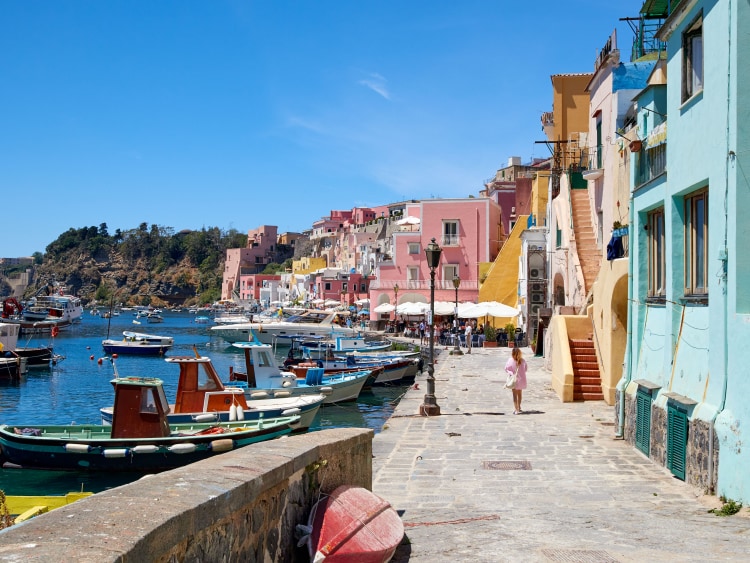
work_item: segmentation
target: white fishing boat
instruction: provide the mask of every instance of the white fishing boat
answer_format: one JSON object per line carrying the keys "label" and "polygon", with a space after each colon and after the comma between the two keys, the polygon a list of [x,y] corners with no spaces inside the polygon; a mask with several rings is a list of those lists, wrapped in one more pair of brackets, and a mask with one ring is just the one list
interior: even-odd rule
{"label": "white fishing boat", "polygon": [[246,393],[250,398],[298,396],[302,395],[319,394],[325,395],[324,404],[336,403],[356,399],[372,373],[373,369],[366,369],[327,375],[322,368],[308,369],[306,379],[301,380],[292,372],[279,370],[271,346],[256,340],[236,343],[232,345],[244,351],[246,372],[231,371],[230,376],[231,384],[241,383],[247,385]]}
{"label": "white fishing boat", "polygon": [[334,322],[340,316],[337,312],[314,310],[307,310],[302,313],[281,321],[243,323],[215,326],[211,327],[211,333],[221,337],[226,341],[231,343],[251,340],[253,330],[261,343],[268,344],[281,343],[279,337],[302,336],[307,337],[332,337],[336,332],[340,335],[353,337],[357,335],[358,331],[352,328],[340,326]]}

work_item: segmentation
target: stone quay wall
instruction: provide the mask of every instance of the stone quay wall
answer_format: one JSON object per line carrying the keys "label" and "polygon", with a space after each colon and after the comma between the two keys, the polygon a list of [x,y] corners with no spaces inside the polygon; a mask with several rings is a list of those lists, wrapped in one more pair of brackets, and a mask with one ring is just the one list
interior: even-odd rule
{"label": "stone quay wall", "polygon": [[308,561],[306,549],[297,547],[295,532],[297,524],[306,524],[309,513],[320,492],[329,493],[342,483],[372,489],[372,430],[348,428],[306,433],[255,444],[171,471],[147,476],[130,484],[99,493],[0,532],[0,560],[104,562],[147,561],[151,562],[212,561],[283,562]]}

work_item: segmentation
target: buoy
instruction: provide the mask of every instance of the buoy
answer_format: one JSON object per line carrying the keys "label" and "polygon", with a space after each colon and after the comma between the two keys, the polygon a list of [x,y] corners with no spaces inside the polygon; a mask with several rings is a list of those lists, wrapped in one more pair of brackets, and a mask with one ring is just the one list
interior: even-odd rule
{"label": "buoy", "polygon": [[274,397],[278,398],[289,397],[291,396],[291,393],[288,391],[278,391],[274,393]]}
{"label": "buoy", "polygon": [[301,413],[301,410],[298,408],[292,408],[282,411],[281,416],[292,416],[297,415]]}
{"label": "buoy", "polygon": [[251,399],[259,399],[268,398],[268,393],[264,391],[257,391],[259,392],[254,392],[250,394]]}
{"label": "buoy", "polygon": [[191,443],[182,443],[178,444],[175,444],[167,448],[170,452],[180,454],[189,453],[193,453],[197,449],[195,444]]}
{"label": "buoy", "polygon": [[199,422],[208,422],[215,421],[216,419],[216,415],[214,414],[203,414],[199,415],[196,415],[193,419],[194,421]]}
{"label": "buoy", "polygon": [[159,450],[159,446],[155,445],[138,445],[131,449],[132,453],[137,454],[150,454],[155,453]]}
{"label": "buoy", "polygon": [[112,358],[115,359],[119,358],[118,357],[118,355],[119,354],[116,353],[112,354]]}
{"label": "buoy", "polygon": [[222,452],[231,450],[234,446],[234,443],[232,439],[220,439],[214,441],[210,443],[210,449],[214,452]]}
{"label": "buoy", "polygon": [[244,420],[244,411],[241,405],[237,405],[236,411],[237,415],[237,420]]}
{"label": "buoy", "polygon": [[90,346],[86,346],[86,349],[89,350],[90,350]]}
{"label": "buoy", "polygon": [[236,421],[237,419],[237,408],[234,404],[230,407],[229,412],[229,421]]}
{"label": "buoy", "polygon": [[103,361],[102,357],[101,359],[100,357],[97,361],[98,364],[101,365],[102,365]]}
{"label": "buoy", "polygon": [[120,448],[116,449],[112,448],[113,449],[106,449],[102,452],[105,458],[123,458],[128,456],[129,452],[129,448]]}
{"label": "buoy", "polygon": [[65,452],[76,453],[88,453],[90,450],[90,446],[86,444],[69,443],[64,445]]}
{"label": "buoy", "polygon": [[94,360],[94,356],[92,354],[90,357],[90,360]]}

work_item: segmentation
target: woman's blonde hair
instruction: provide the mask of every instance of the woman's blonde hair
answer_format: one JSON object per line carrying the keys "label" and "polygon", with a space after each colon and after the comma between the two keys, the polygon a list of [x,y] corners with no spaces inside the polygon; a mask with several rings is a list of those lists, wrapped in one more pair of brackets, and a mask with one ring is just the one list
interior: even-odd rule
{"label": "woman's blonde hair", "polygon": [[513,358],[517,363],[521,361],[523,358],[521,349],[518,347],[514,347],[512,351],[512,356]]}

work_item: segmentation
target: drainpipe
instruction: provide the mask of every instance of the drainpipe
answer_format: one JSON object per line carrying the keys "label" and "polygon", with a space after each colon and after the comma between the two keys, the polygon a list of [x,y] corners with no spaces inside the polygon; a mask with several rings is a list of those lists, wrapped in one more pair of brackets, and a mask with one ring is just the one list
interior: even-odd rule
{"label": "drainpipe", "polygon": [[620,395],[620,399],[618,417],[618,423],[615,438],[624,440],[625,404],[625,393],[627,386],[631,379],[632,353],[632,345],[631,341],[633,333],[632,327],[634,318],[633,311],[635,308],[633,304],[633,248],[635,237],[633,232],[634,228],[634,205],[633,192],[632,188],[629,200],[629,222],[630,234],[628,268],[628,312],[626,336],[626,348],[624,356],[623,369],[623,374],[618,385]]}
{"label": "drainpipe", "polygon": [[[715,422],[719,414],[724,410],[726,402],[728,382],[728,368],[729,346],[727,341],[728,331],[728,289],[727,285],[728,265],[728,238],[729,170],[730,164],[736,160],[736,153],[730,149],[731,81],[731,57],[728,57],[727,62],[726,130],[725,135],[726,150],[725,173],[724,212],[724,235],[723,246],[720,250],[719,258],[722,264],[721,269],[723,319],[722,323],[723,337],[722,361],[723,383],[721,401],[709,424],[708,480],[708,488],[712,486],[715,469],[713,459],[713,447]],[[731,49],[732,39],[732,4],[731,0],[728,3],[728,48]]]}

